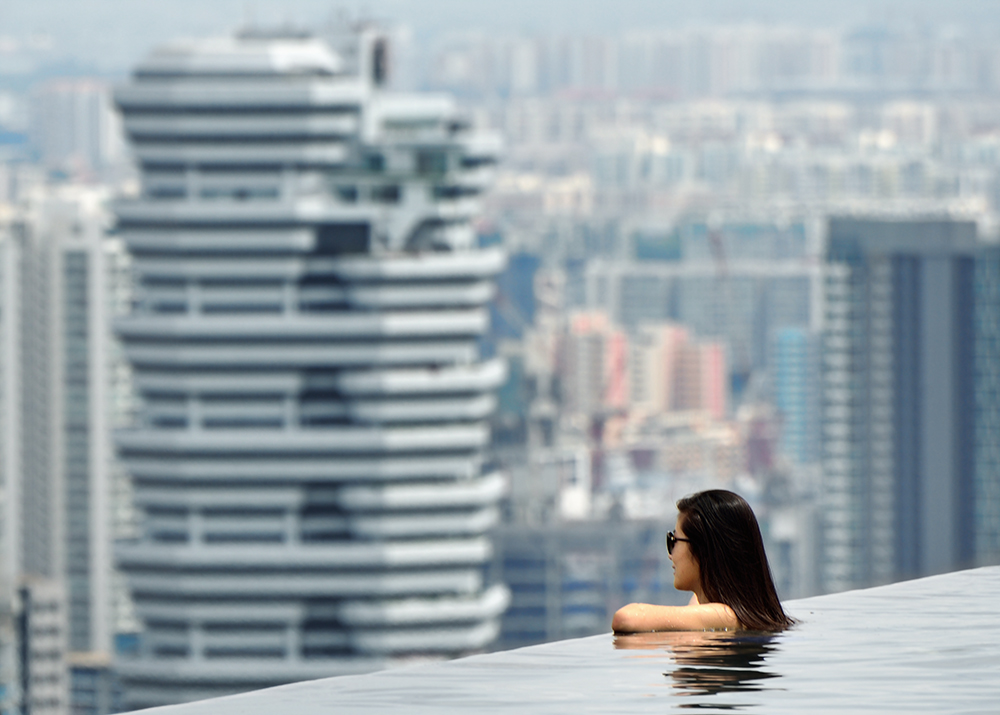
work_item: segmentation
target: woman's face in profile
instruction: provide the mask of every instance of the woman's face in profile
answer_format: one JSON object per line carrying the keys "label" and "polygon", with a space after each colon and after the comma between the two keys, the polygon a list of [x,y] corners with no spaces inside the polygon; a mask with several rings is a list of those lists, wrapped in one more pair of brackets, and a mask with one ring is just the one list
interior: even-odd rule
{"label": "woman's face in profile", "polygon": [[[674,588],[678,590],[693,591],[700,589],[700,568],[698,563],[691,552],[689,543],[685,541],[677,541],[670,557],[673,565],[674,575]],[[675,536],[679,539],[687,538],[683,530],[683,517],[678,516],[674,530]]]}

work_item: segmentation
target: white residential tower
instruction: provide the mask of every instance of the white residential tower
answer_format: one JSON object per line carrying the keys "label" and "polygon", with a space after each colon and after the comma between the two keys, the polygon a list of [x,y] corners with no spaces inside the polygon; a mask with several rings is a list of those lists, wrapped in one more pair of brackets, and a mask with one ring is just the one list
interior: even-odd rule
{"label": "white residential tower", "polygon": [[119,554],[143,629],[139,656],[119,663],[130,708],[178,702],[303,679],[376,670],[417,657],[447,657],[484,648],[494,639],[509,595],[485,577],[504,479],[485,463],[494,390],[505,377],[503,363],[479,359],[478,345],[503,253],[478,249],[470,222],[497,155],[498,141],[474,131],[447,97],[397,95],[383,88],[388,59],[384,41],[363,29],[341,53],[324,41],[299,35],[248,33],[234,38],[178,43],[154,52],[115,96],[142,175],[142,196],[118,204],[119,232],[132,254],[136,284],[133,311],[118,327],[142,402],[138,428],[119,437],[119,449],[134,485],[141,534]]}

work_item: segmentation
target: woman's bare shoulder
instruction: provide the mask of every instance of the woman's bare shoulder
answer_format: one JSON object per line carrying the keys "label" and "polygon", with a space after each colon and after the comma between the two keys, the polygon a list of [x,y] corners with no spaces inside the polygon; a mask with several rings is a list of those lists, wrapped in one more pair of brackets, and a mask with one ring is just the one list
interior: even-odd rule
{"label": "woman's bare shoulder", "polygon": [[717,603],[699,604],[693,602],[686,606],[666,606],[638,603],[630,604],[620,609],[615,613],[612,624],[613,630],[618,633],[673,630],[692,630],[735,629],[739,628],[739,622],[734,611],[728,605]]}

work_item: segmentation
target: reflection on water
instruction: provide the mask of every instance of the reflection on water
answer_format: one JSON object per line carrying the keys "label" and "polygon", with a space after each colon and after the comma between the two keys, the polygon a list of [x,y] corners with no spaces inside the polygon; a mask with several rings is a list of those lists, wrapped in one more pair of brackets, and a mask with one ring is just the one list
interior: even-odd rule
{"label": "reflection on water", "polygon": [[707,701],[700,698],[720,694],[756,692],[779,689],[775,683],[768,686],[767,682],[781,675],[764,669],[768,656],[777,649],[777,634],[741,631],[743,632],[668,632],[615,635],[614,645],[616,649],[663,651],[668,653],[676,667],[664,674],[679,696],[699,698],[688,702],[678,703],[676,707],[715,710],[732,710],[750,707],[757,703],[739,703],[727,699],[723,702],[713,698]]}

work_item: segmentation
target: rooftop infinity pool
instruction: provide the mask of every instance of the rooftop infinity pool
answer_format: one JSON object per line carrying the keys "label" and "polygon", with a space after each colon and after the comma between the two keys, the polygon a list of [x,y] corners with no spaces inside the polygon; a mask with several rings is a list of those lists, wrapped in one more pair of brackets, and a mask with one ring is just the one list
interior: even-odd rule
{"label": "rooftop infinity pool", "polygon": [[331,713],[445,713],[518,712],[543,713],[660,713],[676,711],[767,713],[1000,713],[1000,567],[989,567],[863,590],[787,602],[787,610],[801,623],[784,633],[679,632],[615,636],[609,634],[364,675],[317,680],[223,698],[144,711],[161,715],[327,715]]}

